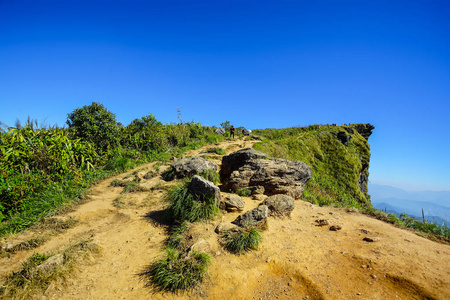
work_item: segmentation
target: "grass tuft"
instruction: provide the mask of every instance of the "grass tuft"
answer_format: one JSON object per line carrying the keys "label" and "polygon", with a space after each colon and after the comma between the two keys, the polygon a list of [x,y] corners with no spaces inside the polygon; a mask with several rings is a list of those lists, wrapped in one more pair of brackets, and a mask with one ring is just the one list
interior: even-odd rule
{"label": "grass tuft", "polygon": [[218,172],[212,169],[206,169],[199,175],[201,176],[207,180],[212,182],[217,185],[218,184],[220,183],[220,176]]}
{"label": "grass tuft", "polygon": [[207,270],[211,260],[211,258],[209,254],[192,251],[189,255],[185,255],[177,250],[172,248],[166,248],[165,258],[158,260],[151,265],[149,267],[148,271],[140,274],[150,278],[150,281],[154,284],[154,288],[160,291],[178,292],[180,290],[187,290],[193,288],[203,281],[208,274]]}
{"label": "grass tuft", "polygon": [[213,148],[209,148],[205,151],[208,153],[214,153],[220,155],[225,155],[226,153],[226,152],[223,148],[217,147],[211,147]]}
{"label": "grass tuft", "polygon": [[125,181],[117,179],[116,179],[112,181],[109,186],[114,187],[125,187],[127,183]]}
{"label": "grass tuft", "polygon": [[224,233],[222,237],[224,245],[224,248],[228,251],[232,253],[239,254],[252,250],[256,250],[261,242],[262,236],[261,232],[259,230],[252,228],[254,229],[249,229],[231,230]]}
{"label": "grass tuft", "polygon": [[205,199],[204,201],[200,201],[197,199],[189,192],[188,187],[189,181],[185,181],[169,190],[166,195],[166,199],[169,203],[168,212],[175,221],[181,222],[186,221],[191,222],[214,219],[220,212],[219,208],[215,204],[215,199]]}

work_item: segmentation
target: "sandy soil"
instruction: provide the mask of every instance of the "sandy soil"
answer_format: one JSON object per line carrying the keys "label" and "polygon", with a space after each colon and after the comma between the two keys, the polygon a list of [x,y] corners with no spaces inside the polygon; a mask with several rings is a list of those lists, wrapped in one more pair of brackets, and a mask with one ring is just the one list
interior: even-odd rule
{"label": "sandy soil", "polygon": [[[437,243],[418,236],[412,232],[368,217],[352,210],[316,206],[300,200],[296,201],[296,206],[290,218],[280,219],[269,218],[269,229],[263,232],[263,240],[259,250],[239,256],[228,253],[218,243],[219,236],[213,231],[220,222],[232,222],[240,213],[223,213],[222,218],[209,223],[196,224],[189,230],[193,241],[202,238],[210,244],[209,251],[213,258],[209,271],[211,277],[198,288],[188,293],[178,295],[154,292],[140,274],[162,253],[162,248],[167,237],[166,226],[160,218],[164,205],[162,201],[163,190],[156,188],[167,184],[158,177],[147,180],[143,179],[141,184],[154,190],[147,192],[128,194],[121,208],[114,207],[113,203],[123,189],[108,186],[116,178],[123,179],[125,173],[101,182],[91,189],[87,201],[71,212],[58,217],[62,219],[73,217],[80,221],[77,226],[51,238],[39,248],[29,251],[20,251],[9,257],[0,258],[0,282],[13,271],[19,270],[23,261],[33,253],[54,253],[81,239],[89,239],[100,247],[100,253],[88,262],[80,264],[66,286],[51,285],[43,295],[35,295],[40,299],[450,299],[450,246]],[[238,149],[251,146],[251,142],[236,140],[223,142],[219,145],[229,153]],[[43,234],[31,230],[1,241],[0,244],[13,243]],[[319,219],[327,219],[330,225],[341,225],[343,230],[330,231],[328,226],[316,226]],[[260,201],[244,198],[246,202],[245,211],[257,206]],[[140,177],[153,168],[153,163],[138,167]],[[374,242],[363,241],[365,237],[374,238]],[[220,156],[212,156],[219,165]],[[205,149],[200,149],[188,154],[196,154]]]}

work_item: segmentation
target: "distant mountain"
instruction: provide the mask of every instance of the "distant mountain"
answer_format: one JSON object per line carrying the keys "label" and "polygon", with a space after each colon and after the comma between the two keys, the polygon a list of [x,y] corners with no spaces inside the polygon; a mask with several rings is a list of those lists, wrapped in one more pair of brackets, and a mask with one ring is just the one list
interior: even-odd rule
{"label": "distant mountain", "polygon": [[411,216],[422,217],[422,210],[423,208],[426,219],[439,223],[443,220],[450,224],[450,191],[439,191],[441,192],[431,191],[409,192],[394,187],[383,185],[369,184],[369,192],[373,206],[378,209],[399,214],[404,213]]}

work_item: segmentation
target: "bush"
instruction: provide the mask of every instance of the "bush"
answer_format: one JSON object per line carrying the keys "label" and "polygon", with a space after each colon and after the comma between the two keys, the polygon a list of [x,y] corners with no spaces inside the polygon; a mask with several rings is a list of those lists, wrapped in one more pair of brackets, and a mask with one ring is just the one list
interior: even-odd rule
{"label": "bush", "polygon": [[119,145],[119,125],[114,114],[106,109],[101,103],[93,102],[91,104],[75,109],[72,113],[68,114],[67,124],[72,132],[78,137],[93,143],[100,152],[105,152],[109,149],[113,149]]}
{"label": "bush", "polygon": [[155,262],[151,265],[148,271],[142,274],[149,277],[157,290],[176,292],[180,290],[187,290],[196,286],[201,283],[208,273],[207,270],[211,260],[210,254],[200,253],[193,251],[188,255],[184,255],[175,249],[171,248],[166,248],[166,257]]}
{"label": "bush", "polygon": [[243,196],[250,196],[252,192],[250,189],[246,188],[240,188],[242,189],[238,189],[236,192],[236,194],[237,194],[242,197]]}
{"label": "bush", "polygon": [[252,250],[256,250],[261,242],[262,236],[260,232],[256,229],[242,229],[238,230],[233,230],[225,232],[222,237],[224,244],[224,248],[228,251],[232,253],[241,254],[247,251]]}
{"label": "bush", "polygon": [[194,197],[188,190],[188,185],[191,181],[186,181],[170,189],[166,195],[166,199],[169,203],[168,212],[175,221],[181,222],[185,221],[192,222],[213,219],[220,213],[219,208],[215,204],[215,199],[202,199],[203,201]]}

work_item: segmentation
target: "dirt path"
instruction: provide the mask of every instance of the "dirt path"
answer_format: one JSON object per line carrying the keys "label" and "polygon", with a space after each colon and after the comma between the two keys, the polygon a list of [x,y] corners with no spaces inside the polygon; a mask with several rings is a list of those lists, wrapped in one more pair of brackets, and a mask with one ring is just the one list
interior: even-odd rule
{"label": "dirt path", "polygon": [[[263,232],[263,240],[259,250],[239,256],[225,252],[218,243],[218,235],[213,232],[219,221],[231,222],[239,213],[223,214],[222,219],[209,223],[196,224],[191,230],[192,237],[208,240],[213,261],[209,270],[210,278],[196,290],[180,295],[153,293],[139,274],[161,253],[167,235],[165,225],[158,223],[158,215],[165,205],[161,202],[164,191],[160,188],[167,183],[156,177],[148,180],[142,179],[141,184],[152,190],[148,192],[128,194],[117,202],[122,188],[109,186],[114,179],[124,179],[125,173],[99,183],[89,191],[89,201],[59,218],[66,219],[71,217],[79,220],[77,226],[52,237],[40,247],[30,251],[20,251],[9,257],[0,258],[0,275],[4,277],[12,271],[19,269],[22,262],[33,253],[56,252],[79,240],[89,239],[101,249],[100,253],[85,264],[80,265],[66,287],[51,285],[44,294],[35,296],[41,299],[428,299],[450,299],[450,247],[424,239],[407,230],[400,229],[350,210],[327,207],[320,207],[298,200],[290,219],[269,219],[269,229]],[[228,153],[253,144],[241,140],[225,141],[219,145]],[[342,225],[342,230],[330,231],[327,226],[322,227],[316,226],[316,219],[326,219],[332,224]],[[14,237],[9,240],[24,240],[43,233],[30,231]],[[156,167],[152,163],[137,168],[139,178]],[[260,202],[245,197],[246,210],[256,207]],[[375,242],[362,241],[366,237],[376,238]],[[211,156],[213,160],[220,164],[220,156]],[[188,154],[197,154],[205,149],[199,149]],[[161,171],[167,166],[161,166]]]}

